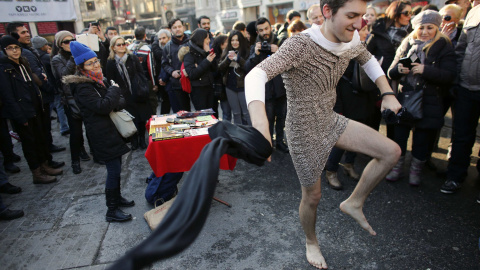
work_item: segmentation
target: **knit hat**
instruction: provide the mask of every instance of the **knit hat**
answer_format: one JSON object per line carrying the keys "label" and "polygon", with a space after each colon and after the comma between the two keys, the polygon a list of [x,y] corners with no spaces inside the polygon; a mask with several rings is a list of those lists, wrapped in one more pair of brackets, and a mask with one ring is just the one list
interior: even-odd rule
{"label": "knit hat", "polygon": [[45,38],[38,36],[36,36],[31,39],[31,40],[33,48],[38,49],[39,49],[48,44],[48,42]]}
{"label": "knit hat", "polygon": [[60,48],[62,44],[61,42],[62,42],[65,37],[69,36],[73,38],[74,38],[74,36],[71,32],[63,30],[55,34],[55,41],[56,45]]}
{"label": "knit hat", "polygon": [[436,11],[430,10],[426,10],[416,15],[412,20],[412,25],[415,30],[418,27],[423,24],[427,24],[428,23],[436,25],[439,28],[442,22],[442,16]]}
{"label": "knit hat", "polygon": [[0,40],[0,45],[3,50],[10,45],[14,44],[20,46],[20,44],[17,39],[9,35],[4,35]]}
{"label": "knit hat", "polygon": [[97,57],[96,53],[92,51],[89,47],[79,42],[74,41],[70,43],[70,48],[72,55],[74,58],[76,65],[79,65],[92,58]]}

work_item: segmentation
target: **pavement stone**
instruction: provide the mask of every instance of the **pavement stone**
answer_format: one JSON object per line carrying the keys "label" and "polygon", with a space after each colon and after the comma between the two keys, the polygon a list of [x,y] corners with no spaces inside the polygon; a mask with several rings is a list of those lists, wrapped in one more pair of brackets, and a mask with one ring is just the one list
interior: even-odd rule
{"label": "pavement stone", "polygon": [[[334,191],[322,180],[322,198],[317,215],[317,236],[330,269],[480,269],[479,237],[480,233],[480,205],[475,202],[480,190],[480,184],[475,166],[478,157],[473,156],[468,178],[459,192],[452,195],[440,194],[439,189],[444,180],[431,171],[424,170],[424,180],[419,188],[411,188],[406,179],[393,183],[381,182],[367,200],[364,211],[366,216],[378,235],[373,237],[359,227],[354,221],[339,210],[338,205],[351,194],[356,184],[340,170],[338,175],[344,186],[344,191]],[[150,230],[143,217],[144,213],[152,208],[144,199],[145,178],[152,172],[141,149],[123,156],[122,195],[137,202],[134,207],[123,209],[135,218],[127,223],[106,223],[104,217],[106,210],[104,195],[105,167],[89,161],[82,163],[83,172],[75,176],[71,171],[67,137],[59,136],[56,122],[52,121],[55,143],[67,147],[67,151],[53,154],[56,161],[65,161],[64,174],[58,177],[58,182],[48,185],[33,185],[30,172],[23,158],[19,165],[23,172],[9,175],[11,183],[22,187],[22,193],[14,195],[2,194],[5,203],[12,209],[24,209],[26,216],[17,220],[0,222],[0,269],[106,269],[117,259],[150,235]],[[194,243],[182,253],[152,265],[146,269],[209,269],[315,269],[306,262],[304,251],[305,240],[298,218],[298,205],[301,197],[300,186],[289,155],[274,151],[271,162],[262,167],[239,161],[234,171],[221,171],[215,196],[232,204],[232,209],[214,201],[204,228]],[[433,162],[440,168],[446,168],[445,156],[451,132],[447,123],[440,140],[440,148],[433,156]],[[360,173],[370,158],[359,154],[354,168]],[[14,151],[21,154],[21,145],[15,142]],[[472,152],[478,154],[479,146],[478,141]],[[407,165],[411,158],[407,154]]]}

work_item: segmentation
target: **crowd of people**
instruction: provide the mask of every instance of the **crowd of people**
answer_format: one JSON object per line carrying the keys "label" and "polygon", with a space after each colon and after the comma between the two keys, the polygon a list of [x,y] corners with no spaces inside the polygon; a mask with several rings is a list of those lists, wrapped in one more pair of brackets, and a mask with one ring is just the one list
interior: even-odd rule
{"label": "crowd of people", "polygon": [[[109,27],[104,31],[94,23],[82,32],[98,36],[98,51],[76,41],[76,34],[64,30],[57,33],[52,44],[40,35],[32,38],[23,23],[9,23],[1,40],[0,81],[1,118],[0,123],[0,193],[18,194],[22,189],[9,183],[6,172],[17,173],[21,170],[14,164],[22,158],[13,152],[12,136],[21,142],[24,157],[31,171],[34,184],[49,184],[55,182],[65,163],[53,160],[52,153],[67,150],[53,143],[51,126],[52,110],[59,124],[60,135],[69,136],[70,165],[74,174],[82,173],[81,162],[91,160],[107,167],[106,189],[107,221],[124,221],[133,218],[119,208],[136,204],[122,197],[120,189],[121,156],[130,150],[147,149],[145,124],[151,115],[212,108],[222,120],[244,125],[253,125],[245,93],[245,77],[266,59],[275,54],[288,39],[309,29],[319,29],[325,20],[324,12],[318,3],[307,10],[308,21],[302,22],[300,12],[292,10],[285,15],[286,23],[273,25],[265,16],[251,22],[236,22],[229,33],[211,32],[209,17],[201,16],[198,20],[198,28],[188,35],[183,20],[175,18],[149,40],[143,27],[135,28],[135,40],[129,41],[118,35],[117,28]],[[449,0],[441,10],[432,5],[412,8],[412,3],[405,0],[392,1],[383,15],[374,6],[368,6],[360,26],[356,27],[361,44],[375,57],[402,105],[406,106],[408,93],[422,91],[421,107],[415,117],[387,124],[387,136],[401,147],[401,157],[385,178],[392,182],[400,180],[405,174],[407,141],[412,130],[412,157],[409,168],[409,185],[420,186],[423,166],[435,167],[430,158],[437,145],[445,114],[450,108],[454,116],[452,136],[446,180],[440,190],[444,193],[455,193],[466,177],[480,113],[478,107],[480,38],[478,1]],[[378,130],[382,117],[380,106],[383,97],[377,87],[370,82],[358,61],[352,59],[336,88],[334,112]],[[290,139],[286,137],[287,100],[286,81],[279,73],[265,84],[265,111],[272,144],[278,151],[288,154]],[[337,174],[340,164],[351,179],[360,179],[360,174],[353,168],[356,153],[333,147],[325,164],[327,182],[334,190],[343,188]],[[129,138],[121,138],[109,117],[109,112],[124,109],[133,114],[137,133]],[[0,199],[0,219],[11,219],[23,216],[23,210],[8,210]],[[415,60],[408,65],[403,59],[415,56]],[[345,152],[345,162],[340,163]]]}

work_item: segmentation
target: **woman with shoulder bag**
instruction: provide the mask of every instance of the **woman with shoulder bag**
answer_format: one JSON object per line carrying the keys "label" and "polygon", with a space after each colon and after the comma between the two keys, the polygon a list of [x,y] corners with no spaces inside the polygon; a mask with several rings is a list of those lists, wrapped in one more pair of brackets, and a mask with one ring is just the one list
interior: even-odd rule
{"label": "woman with shoulder bag", "polygon": [[75,41],[74,35],[68,31],[60,31],[55,36],[54,49],[51,51],[53,56],[51,61],[52,71],[56,80],[61,87],[59,87],[64,105],[66,115],[69,126],[69,131],[70,135],[69,139],[71,156],[71,165],[73,173],[77,174],[81,173],[80,160],[85,161],[90,160],[90,157],[86,151],[84,146],[83,129],[83,121],[80,111],[68,86],[61,82],[62,78],[68,75],[73,75],[75,72],[76,66],[70,50],[70,42]]}
{"label": "woman with shoulder bag", "polygon": [[[385,179],[392,181],[396,181],[402,177],[407,143],[410,132],[413,129],[412,150],[412,160],[410,168],[409,181],[410,185],[417,186],[421,183],[420,173],[428,157],[431,134],[443,126],[444,121],[443,106],[443,97],[447,92],[456,75],[456,62],[454,50],[448,37],[441,33],[439,29],[442,19],[441,15],[436,11],[429,10],[419,13],[413,20],[414,31],[403,41],[388,72],[389,77],[393,80],[399,80],[398,99],[411,115],[416,115],[415,119],[408,123],[401,122],[395,126],[395,140],[401,148],[402,154],[398,162]],[[411,104],[407,98],[419,96],[416,103]],[[411,67],[404,66],[402,62],[408,66],[411,62]]]}
{"label": "woman with shoulder bag", "polygon": [[75,75],[66,76],[63,80],[64,83],[68,84],[82,113],[87,133],[91,141],[94,157],[99,160],[104,161],[107,169],[107,177],[105,185],[106,203],[108,208],[105,219],[109,222],[115,221],[119,222],[124,221],[131,220],[132,216],[123,212],[119,207],[127,207],[134,206],[134,201],[127,200],[121,196],[120,187],[120,179],[122,164],[122,156],[130,151],[110,117],[110,112],[123,109],[125,101],[122,95],[122,90],[116,85],[109,85],[108,80],[103,77],[100,61],[95,53],[85,45],[78,42],[71,42],[70,47],[76,63],[78,71]]}
{"label": "woman with shoulder bag", "polygon": [[198,27],[192,34],[188,43],[190,48],[188,53],[184,56],[184,62],[185,70],[191,83],[191,91],[190,96],[193,104],[196,110],[214,108],[213,72],[217,69],[214,61],[216,54],[210,51],[209,45],[210,41],[209,35],[207,31]]}
{"label": "woman with shoulder bag", "polygon": [[145,77],[143,81],[147,82],[144,72],[138,57],[129,51],[124,38],[120,36],[115,36],[110,42],[110,54],[107,62],[106,71],[106,77],[110,80],[112,80],[119,84],[126,101],[126,110],[135,117],[134,122],[138,132],[130,138],[132,150],[136,150],[139,146],[142,149],[146,149],[147,145],[145,139],[146,128],[145,127],[146,122],[151,116],[151,110],[147,101],[143,102],[137,99],[139,86],[134,84],[142,80],[134,80],[135,76]]}
{"label": "woman with shoulder bag", "polygon": [[248,42],[240,31],[233,30],[228,37],[228,43],[227,47],[223,52],[221,60],[219,64],[219,70],[224,72],[223,81],[226,87],[227,98],[233,113],[234,123],[239,124],[251,125],[250,116],[247,107],[245,96],[244,81],[246,73],[244,67],[245,67],[245,63],[249,56]]}

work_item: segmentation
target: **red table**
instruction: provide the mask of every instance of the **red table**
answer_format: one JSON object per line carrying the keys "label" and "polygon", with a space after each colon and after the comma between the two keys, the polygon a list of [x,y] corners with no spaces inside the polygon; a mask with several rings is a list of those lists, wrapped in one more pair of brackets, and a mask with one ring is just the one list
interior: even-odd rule
{"label": "red table", "polygon": [[[200,135],[202,136],[187,137],[178,139],[174,139],[159,141],[152,141],[152,137],[149,137],[149,144],[145,154],[145,156],[154,172],[157,177],[164,175],[166,173],[182,172],[189,171],[200,155],[201,151],[205,145],[212,141],[208,135]],[[227,170],[232,170],[235,168],[237,159],[231,156],[224,154],[220,161],[220,169]]]}

